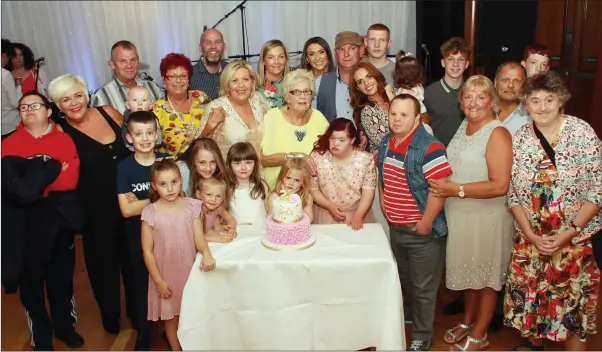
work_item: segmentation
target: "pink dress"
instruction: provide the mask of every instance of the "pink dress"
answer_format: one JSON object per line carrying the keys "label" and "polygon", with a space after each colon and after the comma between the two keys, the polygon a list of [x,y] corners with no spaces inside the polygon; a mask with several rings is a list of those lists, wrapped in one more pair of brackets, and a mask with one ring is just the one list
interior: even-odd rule
{"label": "pink dress", "polygon": [[204,224],[204,231],[207,232],[213,230],[214,230],[216,221],[217,221],[217,217],[222,215],[223,211],[225,210],[223,206],[223,204],[216,209],[212,211],[205,211]]}
{"label": "pink dress", "polygon": [[180,308],[183,290],[195,261],[197,251],[194,244],[192,221],[200,216],[202,208],[202,201],[190,198],[184,198],[184,206],[179,212],[171,214],[163,214],[156,211],[155,204],[151,204],[142,209],[141,220],[147,222],[154,230],[154,254],[157,266],[162,278],[172,287],[172,296],[167,299],[160,298],[154,282],[149,274],[148,307],[148,320],[154,321],[171,319],[180,314]]}

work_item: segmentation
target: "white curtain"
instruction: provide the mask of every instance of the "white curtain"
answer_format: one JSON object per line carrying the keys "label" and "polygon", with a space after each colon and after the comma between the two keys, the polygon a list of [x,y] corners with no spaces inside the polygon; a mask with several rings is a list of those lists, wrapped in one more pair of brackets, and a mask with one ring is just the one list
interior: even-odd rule
{"label": "white curtain", "polygon": [[[238,5],[241,1],[7,1],[1,1],[1,20],[2,37],[28,45],[37,57],[45,56],[46,60],[43,67],[51,79],[63,74],[71,73],[83,76],[92,92],[110,79],[112,74],[108,62],[112,44],[123,39],[133,42],[138,48],[142,70],[151,75],[157,83],[162,84],[159,72],[159,64],[162,57],[171,52],[183,53],[196,61],[199,57],[199,37],[205,25],[211,27]],[[396,53],[399,49],[414,52],[416,47],[415,1],[249,1],[244,5],[248,37],[249,54],[258,54],[263,42],[272,39],[281,39],[285,44],[289,52],[301,51],[306,40],[313,36],[323,36],[333,47],[336,34],[344,30],[353,30],[363,35],[372,23],[382,23],[390,27],[392,40],[390,54]],[[228,55],[243,55],[240,10],[237,10],[217,27],[224,34]],[[291,65],[298,65],[299,55],[291,57]],[[258,58],[251,58],[251,64],[255,63]]]}

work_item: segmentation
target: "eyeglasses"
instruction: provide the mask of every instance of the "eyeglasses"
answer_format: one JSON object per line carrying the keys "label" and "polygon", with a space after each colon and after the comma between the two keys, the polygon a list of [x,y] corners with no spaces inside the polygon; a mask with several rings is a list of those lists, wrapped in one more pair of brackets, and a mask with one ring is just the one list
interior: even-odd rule
{"label": "eyeglasses", "polygon": [[180,80],[181,81],[185,81],[189,79],[189,76],[186,74],[182,74],[184,75],[166,75],[166,78],[171,81],[176,81]]}
{"label": "eyeglasses", "polygon": [[42,103],[33,103],[31,104],[21,104],[19,107],[19,111],[23,112],[27,112],[30,109],[34,110],[38,110],[42,108],[43,107],[47,107]]}
{"label": "eyeglasses", "polygon": [[298,90],[291,90],[290,93],[295,96],[299,96],[303,95],[308,96],[312,96],[313,94],[314,93],[310,90],[302,90],[304,91]]}

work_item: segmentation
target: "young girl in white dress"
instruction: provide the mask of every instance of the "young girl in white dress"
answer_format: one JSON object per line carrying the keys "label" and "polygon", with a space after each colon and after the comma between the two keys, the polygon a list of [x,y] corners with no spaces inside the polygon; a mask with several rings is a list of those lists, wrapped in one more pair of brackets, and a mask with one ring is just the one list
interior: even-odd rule
{"label": "young girl in white dress", "polygon": [[248,142],[240,142],[231,146],[227,154],[226,161],[226,179],[231,197],[230,210],[231,214],[237,219],[239,225],[256,227],[261,228],[265,227],[266,217],[267,217],[265,201],[269,193],[267,183],[262,179],[258,154],[252,144]]}

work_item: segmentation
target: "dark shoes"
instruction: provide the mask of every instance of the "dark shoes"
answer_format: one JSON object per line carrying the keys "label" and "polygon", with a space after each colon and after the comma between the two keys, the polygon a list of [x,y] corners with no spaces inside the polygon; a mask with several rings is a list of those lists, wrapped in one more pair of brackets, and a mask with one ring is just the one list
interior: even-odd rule
{"label": "dark shoes", "polygon": [[115,335],[119,334],[120,330],[120,325],[118,320],[103,320],[102,323],[104,329],[107,333]]}
{"label": "dark shoes", "polygon": [[84,340],[82,336],[77,333],[74,329],[70,330],[69,330],[61,332],[55,332],[55,336],[60,340],[66,344],[69,348],[79,348],[83,346],[84,344]]}
{"label": "dark shoes", "polygon": [[150,342],[148,338],[147,337],[139,336],[138,335],[134,349],[136,351],[149,351],[150,349]]}
{"label": "dark shoes", "polygon": [[55,350],[52,344],[47,345],[41,344],[35,344],[37,345],[33,347],[34,352],[35,351],[53,351]]}

